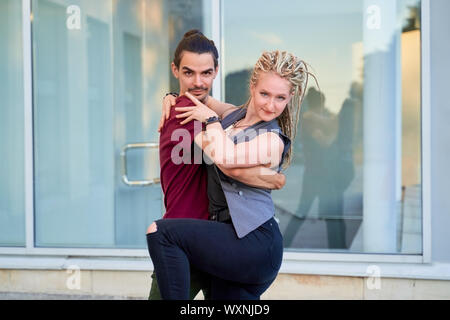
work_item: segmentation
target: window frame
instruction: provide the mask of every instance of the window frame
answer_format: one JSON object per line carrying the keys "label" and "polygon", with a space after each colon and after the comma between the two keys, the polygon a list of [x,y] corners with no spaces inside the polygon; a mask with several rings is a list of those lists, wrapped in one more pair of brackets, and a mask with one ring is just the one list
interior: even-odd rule
{"label": "window frame", "polygon": [[[422,0],[421,51],[422,69],[421,75],[422,95],[421,117],[422,195],[422,254],[377,254],[355,253],[297,252],[289,250],[284,252],[283,261],[280,273],[303,273],[307,269],[316,270],[322,274],[349,274],[359,266],[364,266],[368,263],[375,263],[398,264],[400,271],[403,264],[417,264],[422,265],[431,263],[431,158],[430,154],[431,144],[431,82],[430,71],[431,67],[430,40],[430,0]],[[23,48],[25,125],[25,216],[26,242],[25,247],[0,247],[0,267],[5,267],[5,261],[12,258],[20,262],[6,263],[6,268],[31,268],[37,265],[36,258],[52,257],[44,268],[61,268],[61,260],[66,261],[72,256],[81,257],[81,263],[92,269],[101,268],[88,261],[102,260],[108,257],[122,258],[120,266],[115,267],[113,263],[111,270],[132,270],[153,269],[151,262],[136,265],[136,261],[148,257],[147,249],[59,248],[41,248],[35,246],[34,219],[34,211],[33,132],[33,80],[31,23],[32,19],[31,0],[22,0]],[[222,17],[224,1],[220,0],[213,0],[211,16],[212,36],[223,58],[225,46],[223,42],[223,21]],[[224,65],[222,61],[219,70],[219,74],[213,86],[213,96],[221,100],[224,95],[222,70]],[[336,265],[341,266],[349,263],[355,267],[334,272],[331,266]],[[323,269],[323,263],[327,263],[328,268]],[[310,267],[305,269],[305,263]],[[399,271],[399,277],[403,273]]]}

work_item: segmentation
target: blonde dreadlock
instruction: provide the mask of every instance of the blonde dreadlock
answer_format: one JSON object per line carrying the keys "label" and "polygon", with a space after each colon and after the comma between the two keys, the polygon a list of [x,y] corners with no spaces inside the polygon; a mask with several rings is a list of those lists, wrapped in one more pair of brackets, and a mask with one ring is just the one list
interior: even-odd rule
{"label": "blonde dreadlock", "polygon": [[[283,51],[262,52],[263,53],[256,63],[250,78],[250,86],[255,86],[259,78],[261,72],[267,73],[272,72],[289,81],[291,85],[291,90],[292,98],[282,113],[277,119],[280,127],[283,133],[293,141],[297,133],[297,126],[299,119],[301,104],[304,98],[308,82],[309,75],[313,76],[317,83],[315,76],[309,72],[306,63],[290,53]],[[290,164],[293,153],[292,143],[287,153],[283,167],[286,168]],[[251,101],[249,100],[246,105]]]}

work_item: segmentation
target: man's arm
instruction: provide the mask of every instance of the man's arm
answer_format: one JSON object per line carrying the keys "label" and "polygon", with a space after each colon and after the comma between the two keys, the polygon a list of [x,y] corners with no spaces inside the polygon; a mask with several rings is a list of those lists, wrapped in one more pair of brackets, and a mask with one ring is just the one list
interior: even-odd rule
{"label": "man's arm", "polygon": [[284,174],[278,173],[267,167],[263,166],[259,166],[247,168],[233,168],[229,169],[218,165],[221,171],[226,175],[232,178],[250,186],[274,190],[278,190],[284,187],[286,179]]}

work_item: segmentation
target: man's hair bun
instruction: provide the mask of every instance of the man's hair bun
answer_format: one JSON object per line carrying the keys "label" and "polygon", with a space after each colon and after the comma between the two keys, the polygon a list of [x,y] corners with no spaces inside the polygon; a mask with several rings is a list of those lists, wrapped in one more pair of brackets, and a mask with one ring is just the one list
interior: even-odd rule
{"label": "man's hair bun", "polygon": [[203,33],[196,29],[193,29],[189,31],[184,34],[184,38],[185,38],[195,35],[202,35],[203,37]]}
{"label": "man's hair bun", "polygon": [[218,60],[219,56],[218,51],[214,44],[214,42],[205,37],[204,34],[197,29],[191,29],[185,33],[183,38],[179,43],[175,51],[174,56],[173,62],[177,68],[179,68],[182,57],[184,51],[196,53],[198,54],[209,53],[212,55],[214,62],[214,67],[217,68],[218,64]]}

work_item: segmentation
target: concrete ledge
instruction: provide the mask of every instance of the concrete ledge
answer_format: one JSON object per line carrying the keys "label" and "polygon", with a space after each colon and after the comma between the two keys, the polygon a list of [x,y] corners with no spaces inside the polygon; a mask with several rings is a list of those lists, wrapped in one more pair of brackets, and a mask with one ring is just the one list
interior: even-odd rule
{"label": "concrete ledge", "polygon": [[450,281],[442,280],[427,280],[405,279],[383,278],[359,277],[322,276],[318,275],[289,275],[283,274],[278,276],[275,282],[263,296],[264,299],[301,300],[417,300],[450,300]]}
{"label": "concrete ledge", "polygon": [[[150,272],[142,271],[58,270],[4,270],[0,271],[0,299],[69,299],[73,300],[112,299],[147,299],[151,283]],[[280,274],[272,285],[262,296],[262,300],[343,300],[425,299],[450,300],[450,281],[444,280],[428,280],[363,277],[351,277],[311,275]],[[200,294],[196,299],[203,299]]]}
{"label": "concrete ledge", "polygon": [[39,293],[64,295],[73,296],[111,296],[129,298],[148,298],[151,282],[150,272],[132,271],[109,271],[69,269],[67,270],[0,270],[0,292],[19,293]]}
{"label": "concrete ledge", "polygon": [[[318,255],[310,254],[310,259],[300,259],[294,254],[289,252],[284,254],[284,259],[279,274],[319,275],[324,276],[359,277],[369,277],[371,274],[367,271],[374,266],[380,269],[380,277],[387,278],[433,280],[450,280],[450,263],[424,263],[377,261],[328,261],[314,260],[314,258],[319,259]],[[0,255],[0,269],[39,270],[68,270],[75,267],[82,270],[117,271],[150,272],[154,269],[151,260],[147,257],[118,257],[62,256],[56,255],[52,256],[32,255]]]}

